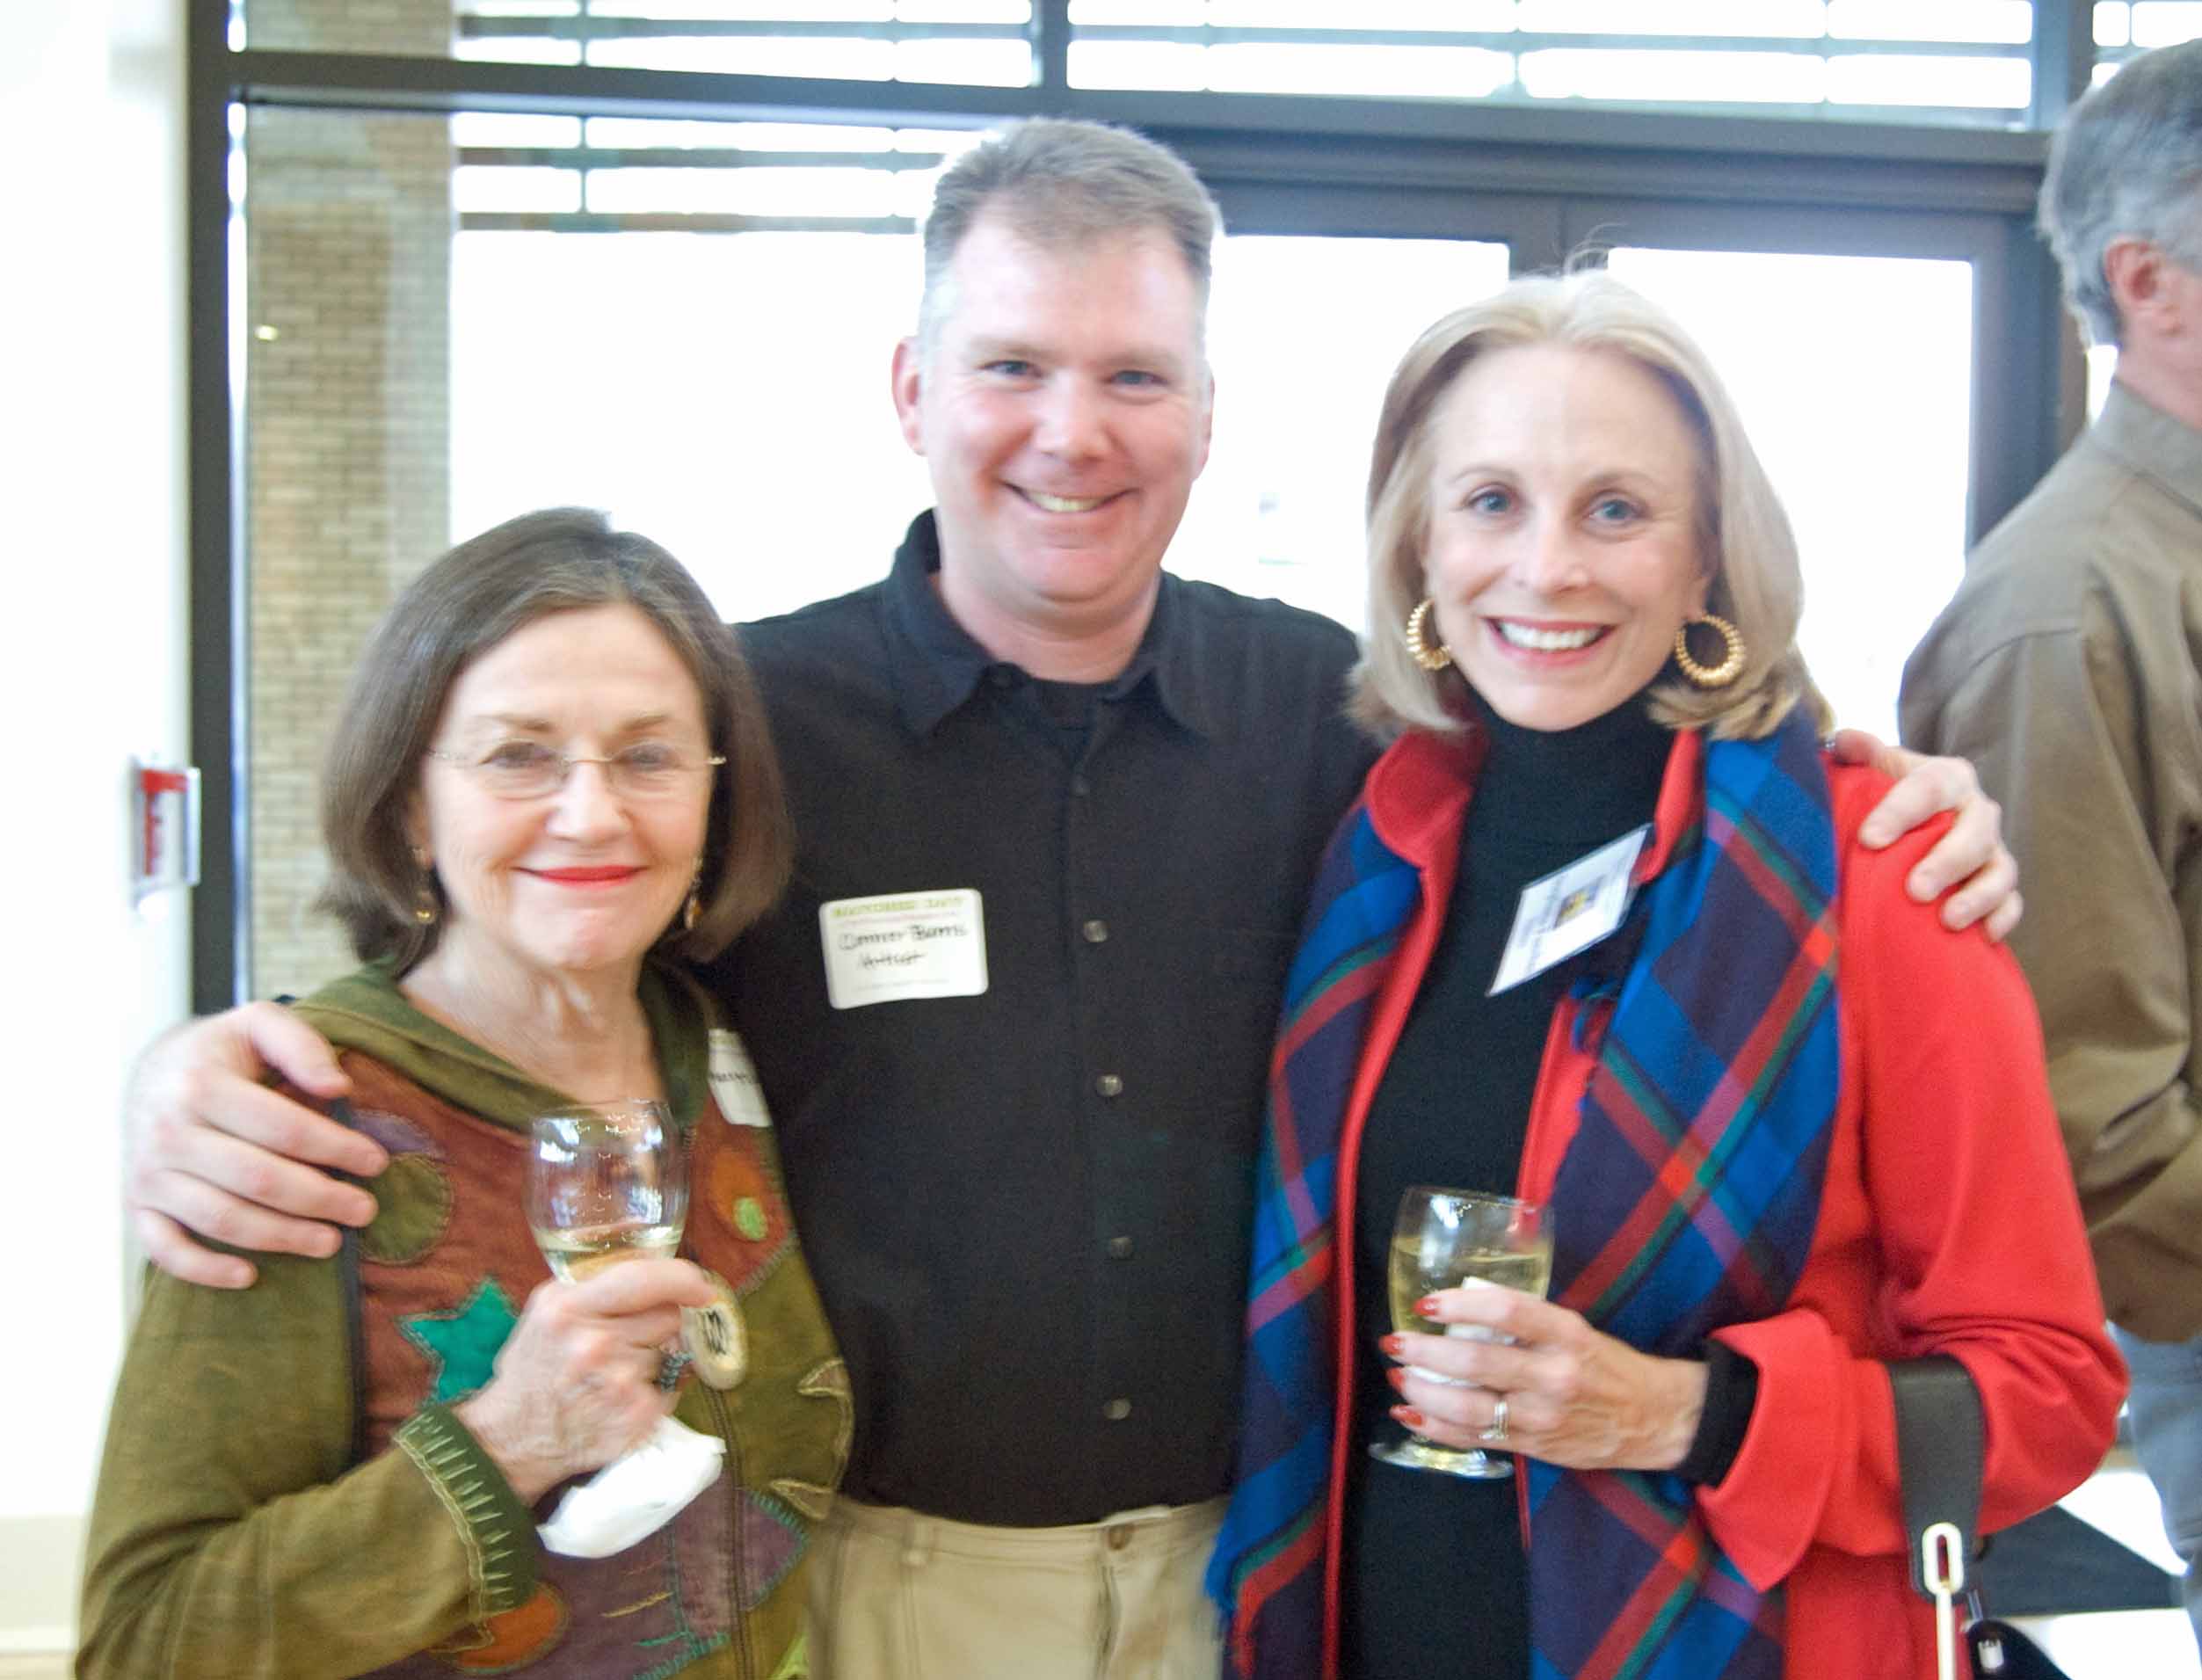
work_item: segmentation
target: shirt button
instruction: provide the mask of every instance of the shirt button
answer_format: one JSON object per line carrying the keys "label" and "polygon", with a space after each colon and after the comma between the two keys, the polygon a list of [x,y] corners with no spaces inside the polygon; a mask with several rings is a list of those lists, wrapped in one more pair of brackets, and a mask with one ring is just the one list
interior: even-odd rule
{"label": "shirt button", "polygon": [[1128,1419],[1132,1408],[1130,1401],[1123,1397],[1108,1400],[1102,1408],[1103,1415],[1108,1421],[1119,1422]]}
{"label": "shirt button", "polygon": [[1108,928],[1106,921],[1097,918],[1086,920],[1081,926],[1080,934],[1086,942],[1097,945],[1106,942],[1108,937]]}
{"label": "shirt button", "polygon": [[1130,1259],[1134,1252],[1134,1241],[1129,1235],[1119,1235],[1110,1238],[1106,1246],[1106,1251],[1109,1257],[1119,1260]]}
{"label": "shirt button", "polygon": [[1095,1079],[1094,1087],[1097,1093],[1104,1098],[1113,1099],[1120,1095],[1123,1087],[1123,1080],[1115,1073],[1104,1073]]}
{"label": "shirt button", "polygon": [[1105,1531],[1107,1546],[1113,1551],[1122,1551],[1128,1547],[1133,1537],[1134,1524],[1126,1523],[1111,1524]]}

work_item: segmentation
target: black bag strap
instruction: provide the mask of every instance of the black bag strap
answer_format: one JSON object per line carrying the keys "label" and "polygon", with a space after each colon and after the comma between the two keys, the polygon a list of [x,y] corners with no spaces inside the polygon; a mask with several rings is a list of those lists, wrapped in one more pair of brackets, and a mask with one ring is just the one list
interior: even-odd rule
{"label": "black bag strap", "polygon": [[1961,1589],[1964,1566],[1976,1550],[1984,1444],[1982,1414],[1977,1389],[1962,1364],[1947,1355],[1892,1363],[1888,1368],[1894,1404],[1899,1465],[1913,1588],[1929,1599],[1939,1597],[1927,1569],[1930,1530],[1946,1523],[1957,1530],[1955,1589]]}

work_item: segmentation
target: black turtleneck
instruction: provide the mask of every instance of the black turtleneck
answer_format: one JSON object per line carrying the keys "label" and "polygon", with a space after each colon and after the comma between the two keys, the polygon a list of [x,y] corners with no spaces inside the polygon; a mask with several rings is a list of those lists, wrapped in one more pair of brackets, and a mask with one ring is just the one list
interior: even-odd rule
{"label": "black turtleneck", "polygon": [[1397,1399],[1374,1342],[1390,1326],[1385,1278],[1391,1232],[1402,1190],[1421,1183],[1513,1194],[1548,1026],[1571,971],[1564,964],[1495,996],[1487,996],[1524,886],[1651,820],[1673,738],[1633,702],[1572,731],[1522,730],[1485,712],[1478,722],[1489,738],[1463,831],[1458,875],[1436,952],[1371,1105],[1361,1146],[1355,1217],[1357,1324],[1361,1327],[1355,1448],[1348,1457],[1342,1663],[1347,1680],[1406,1680],[1431,1673],[1438,1653],[1474,1654],[1472,1664],[1444,1670],[1509,1680],[1529,1673],[1528,1600],[1514,1481],[1474,1481],[1373,1462],[1363,1448],[1404,1433],[1387,1415]]}

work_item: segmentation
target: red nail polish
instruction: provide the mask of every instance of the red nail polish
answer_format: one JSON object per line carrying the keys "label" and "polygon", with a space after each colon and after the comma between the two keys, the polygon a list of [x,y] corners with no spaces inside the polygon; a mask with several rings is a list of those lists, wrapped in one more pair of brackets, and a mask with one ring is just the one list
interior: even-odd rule
{"label": "red nail polish", "polygon": [[1413,1310],[1417,1316],[1427,1318],[1434,1318],[1437,1313],[1441,1306],[1434,1296],[1426,1296],[1417,1302]]}
{"label": "red nail polish", "polygon": [[1421,1431],[1426,1421],[1421,1414],[1414,1408],[1402,1406],[1392,1407],[1391,1414],[1392,1417],[1411,1430]]}
{"label": "red nail polish", "polygon": [[1386,1379],[1394,1389],[1403,1392],[1406,1374],[1403,1369],[1392,1368],[1385,1371]]}
{"label": "red nail polish", "polygon": [[1399,1354],[1403,1346],[1402,1339],[1397,1333],[1384,1335],[1379,1339],[1378,1345],[1381,1351],[1389,1356],[1396,1356]]}

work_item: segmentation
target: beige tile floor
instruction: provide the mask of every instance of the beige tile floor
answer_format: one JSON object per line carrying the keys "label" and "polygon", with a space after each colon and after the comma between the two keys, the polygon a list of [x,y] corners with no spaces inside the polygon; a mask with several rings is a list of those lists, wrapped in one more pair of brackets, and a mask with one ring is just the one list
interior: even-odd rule
{"label": "beige tile floor", "polygon": [[[2190,1624],[2181,1611],[2168,1610],[2024,1618],[2021,1623],[2075,1680],[2202,1680],[2202,1662]],[[2171,1569],[2177,1566],[2162,1533],[2157,1501],[2145,1477],[2120,1455],[2063,1502],[2068,1509],[2133,1550]],[[59,1656],[0,1656],[0,1680],[66,1680],[68,1662]]]}

